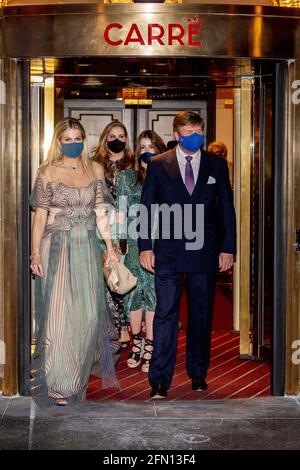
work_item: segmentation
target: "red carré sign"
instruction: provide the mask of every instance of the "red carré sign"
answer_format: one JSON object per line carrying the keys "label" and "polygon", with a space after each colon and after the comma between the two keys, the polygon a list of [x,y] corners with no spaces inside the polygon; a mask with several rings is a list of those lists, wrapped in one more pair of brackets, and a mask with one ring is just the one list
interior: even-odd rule
{"label": "red carr\u00e9 sign", "polygon": [[128,25],[124,25],[116,22],[108,24],[104,30],[104,39],[107,44],[111,46],[118,46],[122,45],[126,46],[132,44],[144,46],[201,46],[200,34],[203,23],[201,18],[194,17],[189,19],[186,25],[178,23],[169,23],[164,25],[157,23],[150,23],[146,25],[140,26],[136,23],[132,23]]}

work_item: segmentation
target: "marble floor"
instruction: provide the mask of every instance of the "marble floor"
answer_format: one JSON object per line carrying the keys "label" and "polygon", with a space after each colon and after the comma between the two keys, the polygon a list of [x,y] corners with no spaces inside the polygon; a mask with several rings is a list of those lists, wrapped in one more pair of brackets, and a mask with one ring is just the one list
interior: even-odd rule
{"label": "marble floor", "polygon": [[277,450],[300,450],[300,397],[259,397],[251,399],[213,400],[135,402],[89,401],[83,402],[72,409],[62,408],[53,409],[50,413],[35,407],[30,398],[20,397],[6,398],[0,396],[0,450],[24,449],[42,450],[49,449],[130,450],[134,449],[155,450]]}

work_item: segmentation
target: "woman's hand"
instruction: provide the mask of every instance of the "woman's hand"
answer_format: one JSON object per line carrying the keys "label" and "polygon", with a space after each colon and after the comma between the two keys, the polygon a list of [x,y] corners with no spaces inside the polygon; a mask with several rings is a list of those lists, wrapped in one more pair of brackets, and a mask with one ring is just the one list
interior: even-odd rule
{"label": "woman's hand", "polygon": [[109,266],[108,265],[113,261],[118,262],[120,262],[120,258],[117,252],[113,249],[106,251],[105,261],[105,265]]}
{"label": "woman's hand", "polygon": [[145,269],[152,273],[154,273],[155,263],[155,256],[153,251],[151,250],[146,250],[141,252],[139,257],[141,266]]}
{"label": "woman's hand", "polygon": [[43,277],[44,273],[43,274],[43,269],[41,261],[41,258],[39,254],[35,254],[31,256],[31,262],[30,267],[32,271],[33,274],[39,276],[39,277]]}
{"label": "woman's hand", "polygon": [[115,250],[120,253],[121,253],[120,246],[120,244],[118,240],[117,240],[115,241],[114,241],[113,245]]}

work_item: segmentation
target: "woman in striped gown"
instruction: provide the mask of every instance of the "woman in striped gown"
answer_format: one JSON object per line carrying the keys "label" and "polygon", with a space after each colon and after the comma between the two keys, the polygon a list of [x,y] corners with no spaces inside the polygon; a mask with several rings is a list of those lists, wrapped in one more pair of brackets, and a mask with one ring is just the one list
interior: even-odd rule
{"label": "woman in striped gown", "polygon": [[72,405],[85,398],[90,373],[99,374],[102,378],[102,386],[117,385],[110,342],[111,322],[106,303],[101,254],[99,247],[99,236],[105,241],[107,262],[120,260],[118,254],[114,251],[109,231],[109,212],[112,208],[110,195],[106,187],[102,166],[88,158],[85,132],[80,122],[72,118],[64,118],[56,126],[46,161],[39,168],[30,201],[35,212],[32,233],[31,269],[35,277],[35,294],[36,346],[32,359],[30,386],[32,396],[40,405]]}

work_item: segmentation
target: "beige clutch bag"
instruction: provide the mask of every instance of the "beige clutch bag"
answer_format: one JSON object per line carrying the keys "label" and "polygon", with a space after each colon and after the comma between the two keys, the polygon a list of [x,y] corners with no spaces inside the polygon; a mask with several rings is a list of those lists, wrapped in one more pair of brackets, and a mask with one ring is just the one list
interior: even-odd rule
{"label": "beige clutch bag", "polygon": [[103,264],[103,271],[106,282],[110,290],[119,294],[125,294],[134,288],[137,284],[138,279],[131,272],[123,263],[122,261],[118,262],[113,261],[108,264],[110,265]]}

